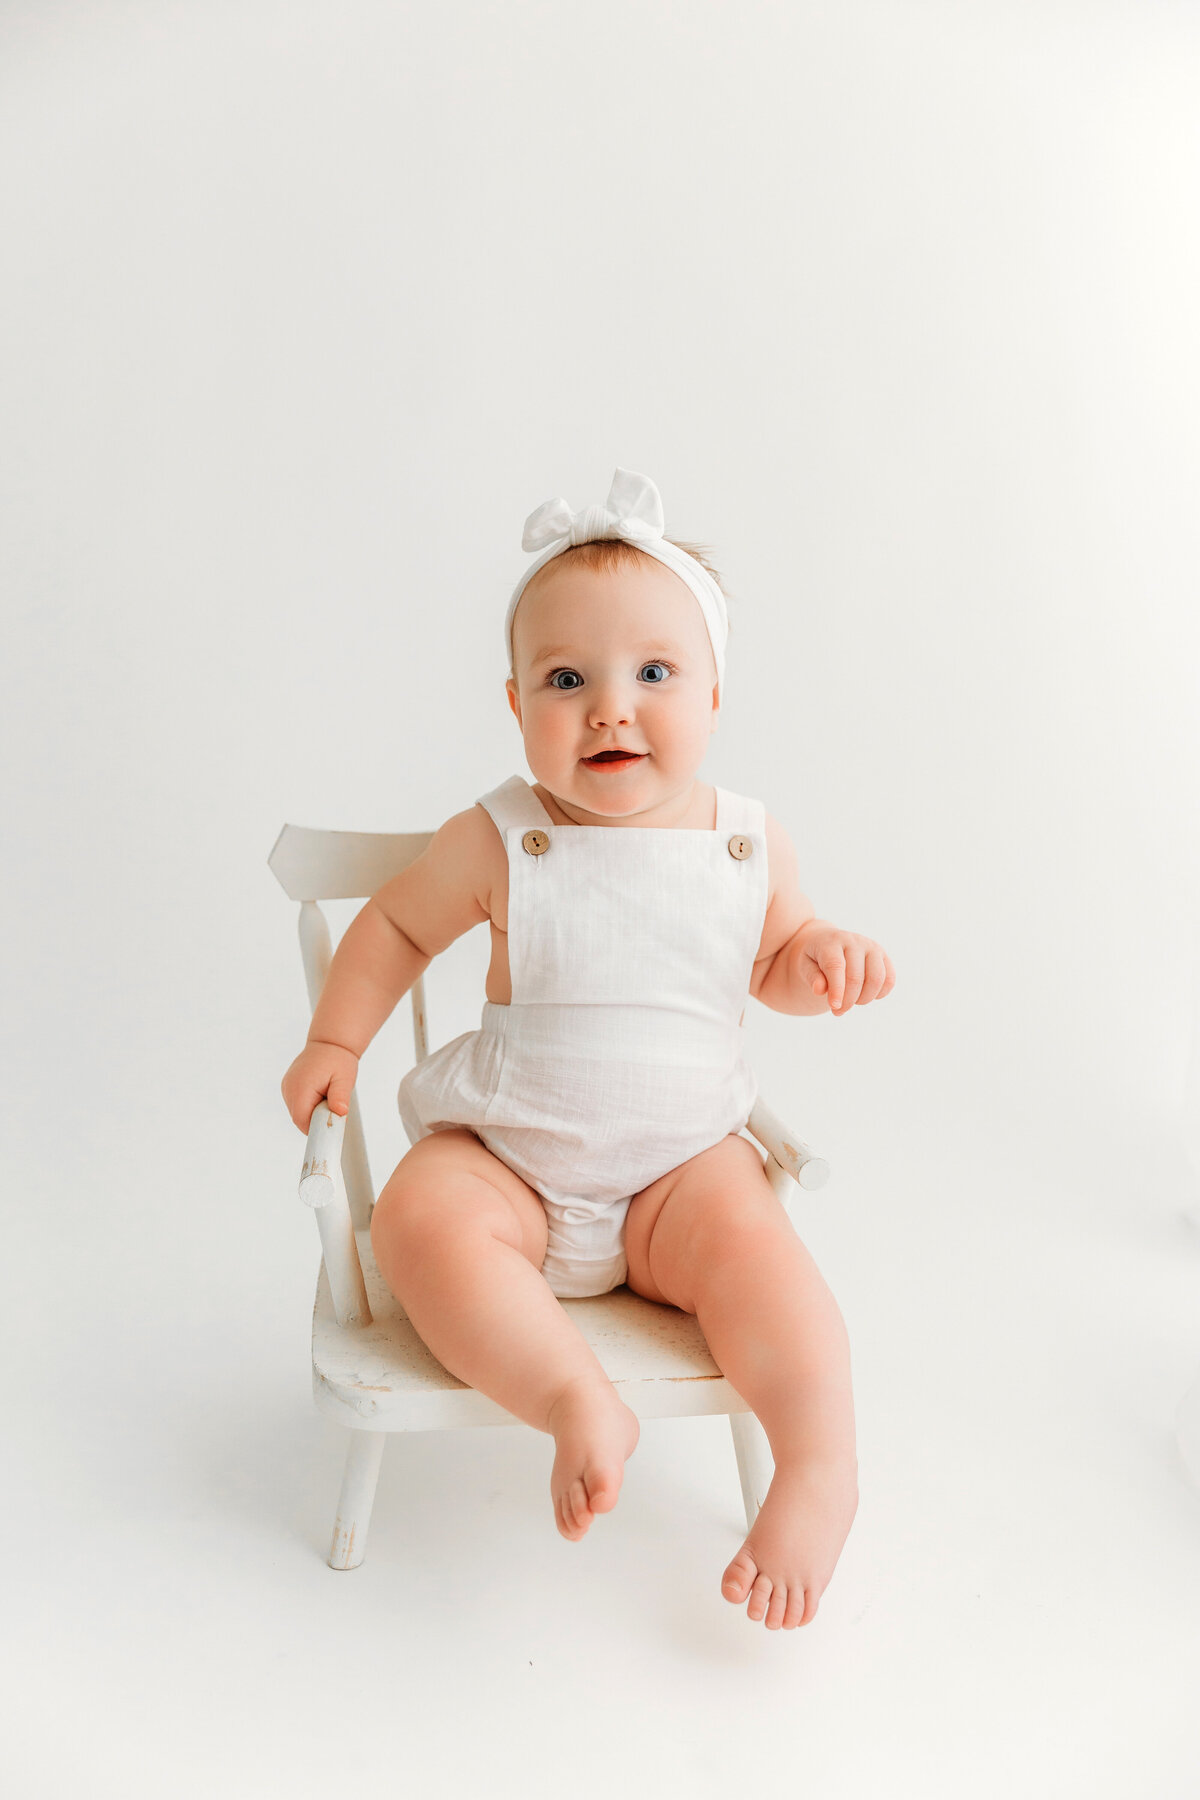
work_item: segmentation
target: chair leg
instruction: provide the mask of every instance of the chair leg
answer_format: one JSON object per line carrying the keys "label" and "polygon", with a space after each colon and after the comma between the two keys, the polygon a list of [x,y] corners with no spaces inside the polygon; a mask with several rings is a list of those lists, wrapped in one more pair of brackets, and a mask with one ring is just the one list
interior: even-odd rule
{"label": "chair leg", "polygon": [[367,1537],[386,1435],[382,1432],[351,1430],[328,1563],[334,1570],[348,1570],[359,1566],[364,1559]]}
{"label": "chair leg", "polygon": [[757,1418],[751,1411],[729,1414],[748,1530],[752,1528],[774,1473],[774,1465],[766,1432]]}

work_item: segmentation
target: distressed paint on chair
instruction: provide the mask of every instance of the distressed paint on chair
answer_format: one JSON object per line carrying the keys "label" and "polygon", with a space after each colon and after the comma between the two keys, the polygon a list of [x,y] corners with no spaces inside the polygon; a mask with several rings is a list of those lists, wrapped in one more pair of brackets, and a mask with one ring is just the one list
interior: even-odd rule
{"label": "distressed paint on chair", "polygon": [[[346,1119],[331,1114],[323,1101],[314,1109],[301,1174],[301,1197],[314,1211],[323,1244],[312,1328],[312,1377],[315,1404],[351,1430],[328,1563],[332,1569],[348,1570],[362,1563],[386,1432],[522,1423],[495,1402],[453,1377],[427,1349],[376,1269],[368,1231],[374,1199],[356,1094]],[[713,1361],[695,1316],[646,1300],[624,1285],[603,1296],[562,1301],[624,1400],[640,1418],[729,1414],[748,1530],[752,1527],[774,1471],[765,1430]],[[317,901],[368,897],[424,852],[433,833],[388,834],[323,831],[285,824],[267,860],[288,896],[300,902],[300,941],[310,1007],[315,1009],[332,955],[328,926]],[[767,1180],[788,1212],[797,1185],[811,1191],[828,1180],[829,1166],[759,1099],[745,1128],[763,1148]],[[410,988],[416,1061],[429,1054],[423,975]]]}

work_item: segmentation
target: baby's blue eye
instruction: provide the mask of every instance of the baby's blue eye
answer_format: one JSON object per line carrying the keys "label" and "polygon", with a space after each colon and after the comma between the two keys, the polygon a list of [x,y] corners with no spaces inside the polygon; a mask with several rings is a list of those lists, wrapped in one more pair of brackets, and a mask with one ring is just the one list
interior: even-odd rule
{"label": "baby's blue eye", "polygon": [[[553,671],[548,683],[562,691],[574,691],[582,679],[575,670],[563,668]],[[661,684],[672,671],[671,665],[656,660],[642,665],[642,674],[647,670],[656,670],[661,672],[651,676],[648,681],[649,685]],[[569,683],[565,684],[559,681],[560,676],[571,677]]]}

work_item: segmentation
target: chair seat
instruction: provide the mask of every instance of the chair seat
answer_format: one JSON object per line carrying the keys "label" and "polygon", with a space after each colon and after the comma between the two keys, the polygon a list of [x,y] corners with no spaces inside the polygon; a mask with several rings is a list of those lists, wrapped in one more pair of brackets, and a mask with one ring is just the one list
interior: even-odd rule
{"label": "chair seat", "polygon": [[[384,1282],[373,1257],[369,1230],[355,1233],[372,1315],[370,1326],[340,1327],[335,1317],[327,1275],[322,1263],[315,1298],[312,1341],[314,1398],[321,1409],[351,1428],[373,1431],[422,1430],[522,1423],[515,1415],[451,1375],[429,1351]],[[625,1403],[641,1418],[748,1412],[748,1407],[715,1365],[696,1318],[672,1306],[650,1302],[623,1285],[603,1296],[560,1301],[594,1352]]]}

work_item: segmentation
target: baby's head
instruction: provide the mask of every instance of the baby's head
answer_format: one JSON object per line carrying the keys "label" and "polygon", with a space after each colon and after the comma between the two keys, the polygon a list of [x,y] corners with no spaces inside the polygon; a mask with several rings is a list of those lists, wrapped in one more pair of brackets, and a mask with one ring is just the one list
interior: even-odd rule
{"label": "baby's head", "polygon": [[[665,539],[659,531],[652,540],[664,556],[653,555],[622,535],[599,536],[569,545],[542,562],[520,588],[509,621],[511,673],[507,683],[508,700],[521,728],[527,761],[534,775],[553,796],[597,815],[619,817],[645,812],[690,789],[718,720],[726,620],[723,595],[714,573],[697,551]],[[634,760],[605,763],[588,760],[611,748],[634,752]],[[671,564],[691,565],[686,580]]]}

